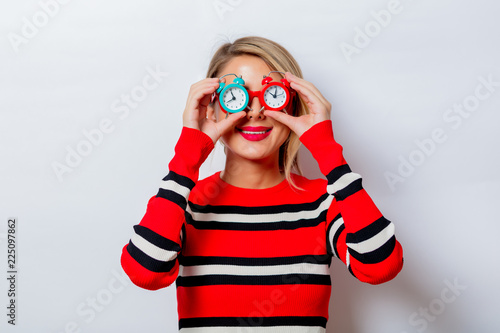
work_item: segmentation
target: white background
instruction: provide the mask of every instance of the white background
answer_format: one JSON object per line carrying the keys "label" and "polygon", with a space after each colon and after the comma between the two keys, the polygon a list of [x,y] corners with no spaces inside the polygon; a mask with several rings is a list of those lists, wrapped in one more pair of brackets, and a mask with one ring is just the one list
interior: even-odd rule
{"label": "white background", "polygon": [[[404,248],[405,266],[396,279],[376,287],[356,281],[337,259],[332,267],[333,287],[327,331],[339,333],[406,333],[421,332],[486,333],[499,331],[499,220],[498,216],[500,89],[499,5],[495,1],[401,0],[390,18],[380,14],[392,1],[239,1],[235,0],[163,1],[72,1],[62,4],[52,1],[1,1],[0,12],[0,266],[7,275],[7,218],[18,217],[17,326],[7,324],[7,279],[0,278],[0,331],[5,332],[176,332],[177,310],[174,285],[152,293],[132,285],[123,275],[119,261],[122,249],[145,212],[147,200],[157,192],[182,127],[182,115],[190,85],[204,78],[211,55],[222,42],[248,35],[260,35],[282,43],[297,59],[307,80],[313,82],[333,106],[334,132],[352,169],[363,176],[366,189],[386,217],[395,223],[397,236]],[[169,73],[126,115],[120,96],[139,92],[149,69]],[[53,164],[65,165],[69,150],[88,148],[71,170],[58,177]],[[219,145],[201,169],[202,178],[222,168],[223,151]],[[113,129],[90,147],[84,132],[95,130],[105,120]],[[319,177],[317,166],[306,150],[301,150],[306,176]],[[467,102],[469,110],[461,116],[449,108]],[[449,291],[445,280],[465,287],[455,293]],[[430,144],[433,130],[441,131],[441,142]],[[497,82],[488,92],[479,79]],[[358,52],[349,55],[341,50],[348,44]],[[359,33],[367,28],[370,38],[362,40]],[[399,177],[391,186],[386,176]],[[475,98],[476,87],[485,98]]]}

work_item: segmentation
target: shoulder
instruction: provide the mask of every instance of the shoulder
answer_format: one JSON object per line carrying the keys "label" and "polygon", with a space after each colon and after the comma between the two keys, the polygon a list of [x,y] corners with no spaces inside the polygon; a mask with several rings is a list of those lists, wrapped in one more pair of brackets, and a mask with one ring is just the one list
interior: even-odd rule
{"label": "shoulder", "polygon": [[315,192],[317,191],[324,192],[327,184],[327,180],[322,178],[310,179],[302,175],[297,174],[295,173],[291,173],[291,176],[293,180],[298,187],[302,188],[307,191],[311,191]]}
{"label": "shoulder", "polygon": [[218,174],[220,171],[197,181],[195,185],[191,191],[189,197],[189,201],[199,204],[206,204],[207,199],[220,191],[220,185],[218,181]]}
{"label": "shoulder", "polygon": [[212,187],[215,186],[219,179],[218,175],[220,171],[211,175],[197,181],[197,182],[192,190],[193,191],[199,191],[204,189],[208,187]]}

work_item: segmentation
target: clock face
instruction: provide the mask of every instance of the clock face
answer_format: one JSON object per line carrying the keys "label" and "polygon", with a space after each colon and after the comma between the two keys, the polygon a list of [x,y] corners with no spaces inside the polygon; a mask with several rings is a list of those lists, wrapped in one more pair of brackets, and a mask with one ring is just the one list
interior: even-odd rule
{"label": "clock face", "polygon": [[278,108],[282,107],[285,103],[287,99],[286,91],[282,87],[277,85],[274,85],[267,88],[264,93],[264,100],[266,104],[270,107],[274,108]]}
{"label": "clock face", "polygon": [[242,108],[245,104],[247,102],[247,98],[244,92],[240,87],[234,86],[235,87],[230,87],[224,92],[223,97],[223,101],[226,108],[233,111],[233,110],[237,110]]}

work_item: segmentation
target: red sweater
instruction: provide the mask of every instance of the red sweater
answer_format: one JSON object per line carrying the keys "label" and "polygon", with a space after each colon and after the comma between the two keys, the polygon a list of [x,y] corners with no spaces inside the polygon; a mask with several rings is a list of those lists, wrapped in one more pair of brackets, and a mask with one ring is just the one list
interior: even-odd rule
{"label": "red sweater", "polygon": [[393,223],[384,218],[362,186],[360,175],[352,172],[343,157],[341,146],[334,140],[331,120],[326,120],[313,126],[300,137],[300,141],[309,149],[326,178],[311,180],[293,173],[293,180],[306,191],[294,191],[285,180],[273,187],[265,189],[250,189],[235,187],[221,180],[219,172],[198,182],[199,168],[214,147],[212,140],[201,131],[184,127],[175,148],[175,154],[169,165],[169,172],[162,181],[158,193],[149,200],[144,218],[134,228],[135,232],[128,244],[124,246],[121,259],[122,267],[135,285],[152,290],[169,287],[175,280],[178,306],[179,330],[184,332],[325,332],[331,288],[329,269],[332,257],[337,257],[345,264],[351,274],[361,281],[373,284],[383,283],[395,277],[403,267],[402,247],[395,237]]}

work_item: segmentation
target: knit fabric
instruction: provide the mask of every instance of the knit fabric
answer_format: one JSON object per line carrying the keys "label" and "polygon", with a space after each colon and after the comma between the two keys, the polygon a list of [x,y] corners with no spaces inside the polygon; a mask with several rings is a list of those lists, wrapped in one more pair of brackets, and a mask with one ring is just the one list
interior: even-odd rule
{"label": "knit fabric", "polygon": [[401,244],[396,240],[393,223],[384,218],[362,186],[360,174],[353,173],[342,156],[342,147],[334,140],[331,121],[327,120],[312,126],[299,139],[312,154],[326,178],[310,180],[297,174],[291,174],[296,184],[305,190],[292,190],[286,179],[277,185],[267,189],[251,189],[236,187],[222,180],[219,172],[198,181],[199,168],[214,147],[212,140],[201,131],[183,127],[168,173],[161,183],[158,193],[149,199],[144,217],[134,228],[134,233],[128,244],[123,247],[121,265],[133,283],[143,288],[155,290],[169,286],[175,281],[178,306],[179,330],[184,333],[247,332],[252,333],[285,332],[300,333],[325,332],[331,288],[329,269],[333,257],[340,259],[352,275],[361,281],[372,284],[383,283],[395,277],[403,267],[403,254]]}

